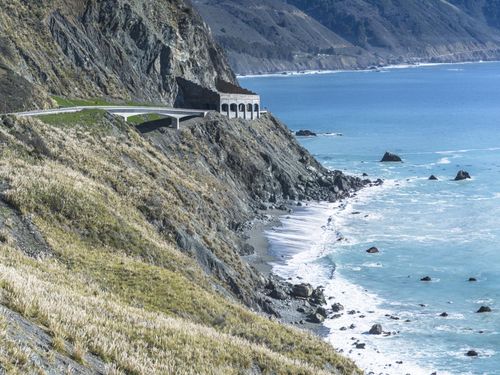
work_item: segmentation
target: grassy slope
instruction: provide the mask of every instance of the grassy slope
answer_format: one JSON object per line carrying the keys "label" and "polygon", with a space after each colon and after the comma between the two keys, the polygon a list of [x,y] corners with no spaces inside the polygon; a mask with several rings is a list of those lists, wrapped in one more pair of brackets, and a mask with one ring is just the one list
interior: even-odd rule
{"label": "grassy slope", "polygon": [[[195,261],[181,253],[148,222],[138,207],[154,192],[160,195],[159,206],[171,215],[182,215],[184,202],[178,195],[179,186],[203,195],[217,186],[196,183],[188,166],[174,165],[144,140],[133,128],[98,111],[88,111],[61,122],[45,118],[52,126],[35,119],[20,119],[14,129],[1,128],[0,178],[9,184],[3,198],[36,224],[53,251],[53,256],[39,262],[24,256],[10,237],[8,220],[4,220],[3,243],[0,248],[0,294],[2,303],[33,321],[46,327],[53,336],[53,346],[65,339],[72,343],[76,352],[67,354],[85,361],[85,352],[95,353],[109,364],[110,372],[135,374],[158,373],[239,373],[245,369],[258,368],[267,373],[317,374],[338,369],[347,375],[358,371],[352,363],[339,355],[327,344],[308,334],[261,317],[219,295],[212,287],[216,283],[202,272]],[[0,352],[0,363],[3,367],[22,370],[28,366],[35,366],[24,361],[10,361],[13,357]],[[12,347],[11,351],[22,352],[22,348]]]}

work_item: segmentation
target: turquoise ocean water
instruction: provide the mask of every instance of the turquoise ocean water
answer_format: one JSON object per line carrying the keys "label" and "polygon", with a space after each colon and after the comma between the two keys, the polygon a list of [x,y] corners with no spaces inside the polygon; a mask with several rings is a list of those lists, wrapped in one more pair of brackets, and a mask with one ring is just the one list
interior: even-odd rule
{"label": "turquoise ocean water", "polygon": [[[326,166],[357,175],[364,173],[375,179],[379,177],[387,182],[381,187],[366,189],[344,204],[310,204],[309,209],[286,218],[282,227],[269,233],[273,250],[285,254],[286,263],[276,266],[276,271],[284,276],[326,286],[332,303],[339,300],[346,308],[342,317],[328,320],[325,324],[331,330],[328,340],[357,361],[367,372],[396,374],[500,374],[500,63],[482,63],[385,70],[381,72],[350,72],[288,76],[272,76],[241,78],[242,85],[259,92],[265,106],[294,130],[309,129],[319,133],[318,137],[300,139],[301,143]],[[378,162],[386,150],[399,154],[405,161],[401,164],[386,164]],[[380,323],[390,336],[373,337],[365,334],[373,323]],[[459,182],[451,181],[461,168],[471,173],[473,180]],[[474,312],[482,305],[491,306],[493,313],[481,314]],[[380,254],[370,255],[364,251],[373,245],[379,248]],[[470,348],[480,353],[476,359],[464,355]],[[366,343],[366,349],[354,349],[354,342]],[[422,276],[431,276],[432,283],[420,282]],[[436,175],[440,181],[428,181],[430,174]],[[469,277],[476,277],[478,282],[468,282]],[[346,241],[336,241],[340,235]]]}

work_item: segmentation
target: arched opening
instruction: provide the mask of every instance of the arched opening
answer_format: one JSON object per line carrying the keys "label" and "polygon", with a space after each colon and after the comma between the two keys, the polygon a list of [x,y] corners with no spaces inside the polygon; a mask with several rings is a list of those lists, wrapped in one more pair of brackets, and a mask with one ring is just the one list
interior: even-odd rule
{"label": "arched opening", "polygon": [[234,103],[230,105],[230,111],[232,112],[236,112],[237,110],[237,105]]}
{"label": "arched opening", "polygon": [[259,104],[255,104],[254,107],[254,111],[258,113],[259,111]]}
{"label": "arched opening", "polygon": [[244,112],[245,110],[245,105],[243,104],[239,104],[239,110],[240,112]]}
{"label": "arched opening", "polygon": [[252,109],[253,107],[251,103],[247,104],[247,110],[248,112],[252,112]]}
{"label": "arched opening", "polygon": [[227,104],[222,104],[221,108],[221,112],[224,113],[226,113],[226,115],[229,111],[229,105]]}

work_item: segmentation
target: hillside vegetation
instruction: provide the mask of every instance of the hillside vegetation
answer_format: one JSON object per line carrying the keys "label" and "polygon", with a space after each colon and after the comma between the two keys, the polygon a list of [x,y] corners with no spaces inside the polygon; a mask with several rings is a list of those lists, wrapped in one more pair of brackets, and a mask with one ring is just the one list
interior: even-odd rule
{"label": "hillside vegetation", "polygon": [[[103,368],[110,373],[146,374],[171,373],[270,373],[311,374],[330,373],[353,374],[359,372],[352,363],[336,354],[332,347],[309,334],[257,315],[228,296],[229,280],[202,269],[194,254],[180,250],[172,232],[157,223],[162,216],[190,233],[193,238],[203,232],[213,251],[242,289],[251,277],[234,249],[221,242],[229,238],[206,229],[205,225],[217,225],[224,234],[224,220],[217,218],[217,202],[224,206],[222,183],[191,162],[191,157],[201,157],[204,147],[216,147],[213,141],[195,137],[202,126],[221,126],[222,120],[191,124],[178,134],[172,130],[154,132],[156,141],[174,139],[180,143],[171,146],[177,153],[163,153],[133,127],[100,111],[84,111],[77,117],[18,119],[4,118],[0,123],[0,174],[3,190],[0,211],[1,234],[0,259],[1,334],[0,368],[21,373],[55,369],[65,363],[91,373]],[[27,338],[38,326],[49,335],[45,350]],[[211,223],[203,223],[203,215],[195,216],[197,199],[205,200]],[[259,121],[253,131],[267,130],[277,124],[268,118]],[[230,126],[240,132],[248,124],[236,121]],[[231,130],[223,137],[232,138]]]}

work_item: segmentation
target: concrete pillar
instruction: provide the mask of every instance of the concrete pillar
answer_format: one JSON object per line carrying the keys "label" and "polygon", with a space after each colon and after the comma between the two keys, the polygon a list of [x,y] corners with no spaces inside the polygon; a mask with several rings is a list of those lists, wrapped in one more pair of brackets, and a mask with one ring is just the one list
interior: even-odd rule
{"label": "concrete pillar", "polygon": [[179,118],[175,117],[173,117],[173,124],[176,130],[179,130],[180,128],[180,122]]}
{"label": "concrete pillar", "polygon": [[239,118],[239,106],[237,102],[236,105],[236,118]]}

